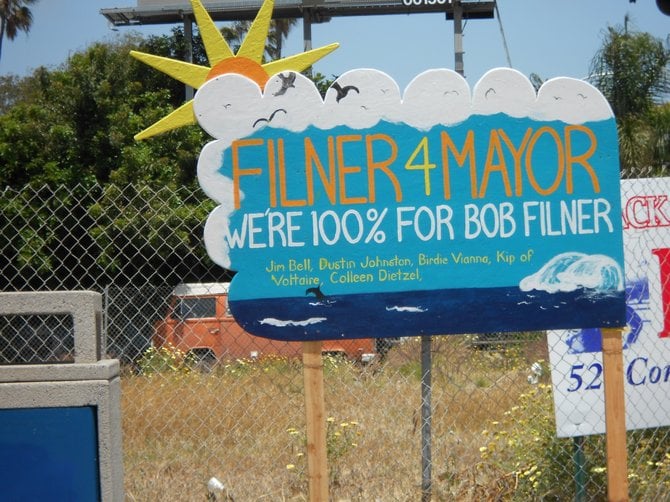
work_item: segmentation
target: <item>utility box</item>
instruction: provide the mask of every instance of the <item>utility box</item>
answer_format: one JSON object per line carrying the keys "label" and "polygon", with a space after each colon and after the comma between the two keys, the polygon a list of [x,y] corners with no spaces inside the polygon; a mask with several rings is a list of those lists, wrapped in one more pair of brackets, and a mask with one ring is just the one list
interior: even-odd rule
{"label": "utility box", "polygon": [[[51,500],[120,502],[124,500],[120,398],[119,361],[101,359],[104,345],[101,336],[102,299],[99,293],[85,291],[0,293],[0,317],[19,316],[69,316],[72,320],[74,357],[60,363],[0,364],[0,475],[2,500],[38,501]],[[13,339],[4,331],[0,335],[4,343]],[[0,327],[5,331],[8,325],[4,322]]]}

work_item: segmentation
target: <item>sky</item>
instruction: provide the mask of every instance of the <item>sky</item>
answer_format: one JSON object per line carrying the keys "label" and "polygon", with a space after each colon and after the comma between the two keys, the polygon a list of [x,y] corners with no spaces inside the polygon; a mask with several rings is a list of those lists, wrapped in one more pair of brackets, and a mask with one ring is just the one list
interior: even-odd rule
{"label": "sky", "polygon": [[[665,41],[670,35],[670,18],[659,11],[655,0],[637,0],[635,4],[625,0],[498,0],[499,18],[467,21],[464,26],[464,75],[472,87],[489,69],[510,65],[526,75],[536,73],[544,80],[559,76],[582,78],[588,77],[591,60],[602,45],[604,33],[608,26],[623,26],[625,17],[629,17],[629,29],[646,32]],[[341,47],[315,65],[315,70],[327,76],[339,75],[351,69],[372,68],[387,72],[403,90],[414,77],[431,68],[454,68],[454,25],[440,14],[417,14],[406,15],[342,17],[312,27],[313,48],[337,42]],[[122,27],[114,32],[99,11],[104,8],[137,7],[137,0],[41,0],[32,6],[33,24],[29,34],[20,33],[14,41],[3,41],[0,63],[0,75],[15,74],[23,77],[39,66],[55,68],[67,61],[69,55],[83,50],[96,41],[109,41],[130,29],[146,36],[153,34],[169,34],[173,25]],[[299,20],[288,40],[283,56],[289,56],[303,51],[302,24]]]}

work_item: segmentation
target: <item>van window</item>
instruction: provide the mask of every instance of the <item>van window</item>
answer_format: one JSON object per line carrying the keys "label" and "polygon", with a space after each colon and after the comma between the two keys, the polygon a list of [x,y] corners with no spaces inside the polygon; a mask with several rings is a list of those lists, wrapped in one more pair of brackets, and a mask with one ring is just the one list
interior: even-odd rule
{"label": "van window", "polygon": [[216,299],[212,297],[204,298],[190,297],[188,298],[181,298],[176,306],[175,311],[176,316],[181,319],[188,319],[208,317],[216,317]]}

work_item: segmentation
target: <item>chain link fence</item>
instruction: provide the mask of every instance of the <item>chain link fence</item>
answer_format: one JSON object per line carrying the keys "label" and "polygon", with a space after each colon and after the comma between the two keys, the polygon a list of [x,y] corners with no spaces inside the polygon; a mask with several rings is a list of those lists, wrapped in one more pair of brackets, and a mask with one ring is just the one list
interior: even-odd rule
{"label": "chain link fence", "polygon": [[[226,311],[225,284],[232,276],[208,261],[201,241],[202,227],[212,204],[202,193],[184,190],[79,186],[2,191],[0,206],[0,266],[3,291],[90,289],[103,293],[106,353],[122,361],[122,406],[126,500],[135,501],[172,500],[308,500],[302,364],[299,345],[267,341],[243,335]],[[590,373],[578,373],[572,365],[562,380],[552,382],[547,333],[540,332],[432,337],[431,482],[428,495],[422,483],[421,338],[377,339],[372,331],[369,339],[351,347],[331,347],[324,359],[330,494],[333,500],[387,501],[432,500],[606,500],[605,442],[602,433],[557,438],[555,407],[561,406],[552,389],[571,395],[578,375],[586,387]],[[64,316],[11,316],[0,319],[0,363],[72,362],[72,320]],[[630,495],[633,500],[670,500],[670,429],[659,425],[628,432]],[[664,426],[670,419],[663,402],[670,401],[670,360],[647,365],[646,379],[656,382],[652,399],[627,405],[648,408]],[[651,203],[656,221],[670,226],[670,205],[659,200]],[[187,285],[206,289],[189,296]],[[652,290],[645,298],[661,298],[661,291]],[[670,242],[657,242],[654,249],[670,248]]]}

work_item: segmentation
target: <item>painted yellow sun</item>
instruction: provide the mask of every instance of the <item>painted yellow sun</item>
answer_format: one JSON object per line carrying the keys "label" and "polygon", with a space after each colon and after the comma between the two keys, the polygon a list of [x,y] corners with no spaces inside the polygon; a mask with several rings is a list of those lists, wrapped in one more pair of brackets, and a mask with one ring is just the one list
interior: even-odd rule
{"label": "painted yellow sun", "polygon": [[[285,58],[263,64],[262,59],[271,18],[274,0],[265,0],[258,13],[237,54],[233,53],[224,38],[199,0],[191,0],[195,17],[205,48],[210,66],[202,66],[131,50],[133,57],[196,89],[209,80],[221,74],[232,73],[241,74],[254,81],[263,88],[270,76],[283,71],[303,71],[338,47],[337,43],[332,44]],[[170,130],[196,123],[192,99],[136,135],[135,140],[145,139]]]}

